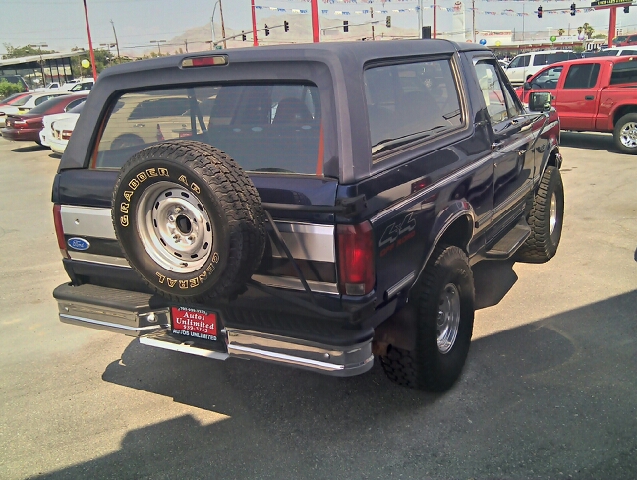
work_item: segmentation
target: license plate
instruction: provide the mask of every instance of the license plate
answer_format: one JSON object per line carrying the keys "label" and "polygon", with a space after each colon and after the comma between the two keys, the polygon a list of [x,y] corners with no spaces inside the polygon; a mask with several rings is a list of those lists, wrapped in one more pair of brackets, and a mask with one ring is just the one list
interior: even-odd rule
{"label": "license plate", "polygon": [[217,341],[217,314],[198,309],[186,307],[171,307],[172,327],[172,333],[187,336],[194,338]]}

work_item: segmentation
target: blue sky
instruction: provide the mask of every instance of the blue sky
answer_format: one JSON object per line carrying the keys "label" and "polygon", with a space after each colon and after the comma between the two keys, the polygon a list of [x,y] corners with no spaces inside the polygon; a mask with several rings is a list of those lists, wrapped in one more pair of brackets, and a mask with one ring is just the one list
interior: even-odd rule
{"label": "blue sky", "polygon": [[[87,0],[92,38],[94,46],[115,41],[110,20],[114,22],[121,49],[141,53],[152,48],[149,40],[170,39],[192,28],[209,26],[215,0]],[[9,43],[14,46],[23,46],[30,43],[47,43],[50,49],[65,51],[75,46],[87,48],[87,40],[82,0],[0,0],[3,7],[0,43]],[[522,18],[517,16],[505,16],[500,13],[508,8],[514,12],[522,12],[522,2],[526,12],[531,14],[524,19],[526,31],[567,28],[568,23],[573,28],[587,21],[599,31],[607,32],[608,12],[581,13],[574,17],[567,15],[545,15],[540,21],[533,12],[541,4],[545,11],[552,8],[568,8],[572,0],[545,1],[537,2],[475,0],[476,7],[480,12],[493,11],[498,15],[477,14],[477,29],[522,29]],[[373,6],[377,10],[412,9],[418,5],[417,0],[394,0],[385,2],[383,7],[380,0],[374,0],[371,5],[365,0],[351,1],[335,0],[331,3],[319,0],[319,9],[328,11],[322,18],[346,19],[335,12],[344,11],[356,12]],[[238,31],[251,29],[251,0],[222,0],[225,26]],[[255,0],[256,5],[264,7],[276,7],[288,10],[310,10],[309,1],[283,0]],[[418,20],[416,12],[392,13],[392,26],[417,29]],[[619,24],[637,32],[637,5],[628,14],[618,11]],[[438,30],[450,29],[450,13],[438,10]],[[432,24],[432,9],[424,9],[425,24]],[[440,7],[451,8],[455,0],[437,0]],[[257,10],[257,18],[278,14],[269,10]],[[588,7],[590,2],[576,1],[578,8]],[[467,27],[470,28],[471,14],[467,11]],[[433,0],[425,0],[424,5],[430,7]],[[5,52],[4,45],[0,45],[0,54]],[[214,19],[219,22],[218,7]]]}

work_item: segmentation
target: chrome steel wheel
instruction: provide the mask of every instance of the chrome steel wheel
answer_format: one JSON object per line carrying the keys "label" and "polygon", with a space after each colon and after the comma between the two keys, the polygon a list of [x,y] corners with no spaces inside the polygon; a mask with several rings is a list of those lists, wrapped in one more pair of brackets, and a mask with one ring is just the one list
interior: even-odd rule
{"label": "chrome steel wheel", "polygon": [[460,321],[460,296],[456,286],[449,282],[442,291],[439,301],[439,310],[436,324],[437,330],[437,344],[439,352],[443,354],[447,353],[453,348],[458,332]]}
{"label": "chrome steel wheel", "polygon": [[193,193],[178,185],[170,182],[160,182],[145,190],[139,202],[136,214],[139,235],[148,254],[161,268],[178,273],[188,273],[199,270],[205,263],[209,256],[213,242],[213,231],[210,219],[201,202]]}
{"label": "chrome steel wheel", "polygon": [[558,220],[557,215],[557,201],[556,194],[552,193],[550,201],[549,227],[549,235],[553,235],[554,230]]}
{"label": "chrome steel wheel", "polygon": [[627,122],[621,129],[619,133],[619,138],[622,145],[627,148],[637,148],[637,122]]}

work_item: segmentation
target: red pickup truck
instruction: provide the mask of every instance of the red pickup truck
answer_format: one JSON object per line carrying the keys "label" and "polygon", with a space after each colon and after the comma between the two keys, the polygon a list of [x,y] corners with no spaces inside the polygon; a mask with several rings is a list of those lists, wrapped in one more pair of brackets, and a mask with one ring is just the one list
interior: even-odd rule
{"label": "red pickup truck", "polygon": [[553,97],[552,103],[560,118],[561,130],[606,132],[613,133],[615,144],[621,152],[637,154],[637,55],[623,57],[603,57],[579,59],[555,63],[538,72],[516,91],[522,102],[527,103],[531,91],[549,91]]}

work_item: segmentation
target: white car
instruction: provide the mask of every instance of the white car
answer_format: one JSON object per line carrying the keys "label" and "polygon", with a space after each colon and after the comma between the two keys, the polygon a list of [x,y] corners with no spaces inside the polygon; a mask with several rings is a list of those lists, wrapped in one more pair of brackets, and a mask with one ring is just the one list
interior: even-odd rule
{"label": "white car", "polygon": [[12,114],[22,114],[27,112],[36,106],[54,97],[61,95],[69,94],[71,92],[61,92],[34,92],[21,98],[11,105],[7,105],[0,107],[0,128],[5,127],[6,125],[6,116]]}
{"label": "white car", "polygon": [[547,65],[562,61],[581,58],[581,55],[571,51],[559,50],[546,50],[521,54],[515,57],[509,64],[505,70],[505,72],[511,84],[515,86],[521,85],[530,77]]}
{"label": "white car", "polygon": [[632,46],[614,47],[608,48],[600,51],[593,55],[594,57],[607,56],[622,56],[637,55],[637,45]]}
{"label": "white car", "polygon": [[79,79],[74,79],[67,82],[59,88],[65,91],[72,91],[74,92],[86,90],[90,90],[94,84],[94,79],[90,78],[83,78]]}
{"label": "white car", "polygon": [[72,113],[69,117],[54,121],[50,127],[52,133],[48,141],[50,147],[53,152],[60,154],[64,153],[65,150],[80,115],[79,113]]}
{"label": "white car", "polygon": [[79,116],[85,103],[83,102],[66,112],[57,114],[47,115],[43,117],[43,127],[39,134],[40,142],[43,146],[51,148],[49,142],[53,134],[52,124],[57,121]]}

